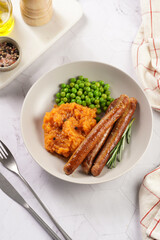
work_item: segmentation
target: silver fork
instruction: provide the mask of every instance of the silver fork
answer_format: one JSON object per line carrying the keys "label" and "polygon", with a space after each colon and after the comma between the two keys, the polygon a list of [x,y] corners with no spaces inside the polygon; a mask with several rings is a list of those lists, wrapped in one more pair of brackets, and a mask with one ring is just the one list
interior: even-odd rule
{"label": "silver fork", "polygon": [[40,199],[33,189],[31,187],[29,184],[21,174],[19,170],[18,166],[15,160],[15,159],[10,151],[4,143],[0,140],[0,160],[3,166],[9,170],[17,175],[25,184],[35,197],[43,208],[50,218],[55,225],[59,230],[63,236],[66,240],[72,240],[68,235],[56,221],[51,214],[47,208],[44,204]]}

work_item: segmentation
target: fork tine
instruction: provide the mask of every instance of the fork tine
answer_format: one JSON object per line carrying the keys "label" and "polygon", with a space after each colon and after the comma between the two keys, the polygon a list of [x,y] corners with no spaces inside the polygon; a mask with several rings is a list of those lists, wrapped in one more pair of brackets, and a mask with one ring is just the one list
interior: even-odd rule
{"label": "fork tine", "polygon": [[1,145],[1,149],[3,149],[3,153],[4,151],[7,155],[11,154],[12,156],[12,154],[6,145],[0,140],[0,145],[1,143],[0,147]]}
{"label": "fork tine", "polygon": [[8,154],[6,154],[6,153],[0,145],[0,151],[2,158],[7,158]]}

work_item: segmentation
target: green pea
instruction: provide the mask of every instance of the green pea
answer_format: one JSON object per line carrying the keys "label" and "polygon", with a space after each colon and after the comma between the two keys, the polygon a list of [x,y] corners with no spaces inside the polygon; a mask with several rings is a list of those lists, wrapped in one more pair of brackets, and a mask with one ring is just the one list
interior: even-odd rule
{"label": "green pea", "polygon": [[91,99],[91,103],[95,103],[95,98],[93,96]]}
{"label": "green pea", "polygon": [[90,81],[87,79],[89,78],[87,78],[82,79],[86,82]]}
{"label": "green pea", "polygon": [[100,83],[98,82],[95,83],[96,87],[100,87]]}
{"label": "green pea", "polygon": [[112,99],[109,101],[113,102],[114,100],[114,98],[110,98]]}
{"label": "green pea", "polygon": [[59,103],[61,101],[58,97],[55,101],[57,103]]}
{"label": "green pea", "polygon": [[104,88],[101,86],[99,89],[102,94],[104,92]]}
{"label": "green pea", "polygon": [[85,95],[83,93],[81,96],[82,101],[84,98],[85,100]]}
{"label": "green pea", "polygon": [[95,105],[94,104],[90,104],[89,106],[91,109],[95,108]]}
{"label": "green pea", "polygon": [[84,95],[87,95],[88,94],[87,91],[84,91]]}
{"label": "green pea", "polygon": [[91,84],[91,88],[95,90],[97,88],[95,84]]}
{"label": "green pea", "polygon": [[68,85],[67,83],[66,88],[68,88],[69,90],[70,87],[69,83]]}
{"label": "green pea", "polygon": [[104,98],[100,97],[102,98],[99,99],[100,103],[104,102]]}
{"label": "green pea", "polygon": [[67,92],[66,96],[69,100],[71,94],[69,92],[68,94]]}
{"label": "green pea", "polygon": [[97,96],[94,98],[99,100],[99,96]]}
{"label": "green pea", "polygon": [[111,101],[111,97],[109,96],[107,96],[107,100],[110,101]]}
{"label": "green pea", "polygon": [[99,106],[101,105],[97,104],[95,106],[97,109],[101,107]]}
{"label": "green pea", "polygon": [[66,94],[67,92],[68,94],[69,90],[68,88],[64,88],[63,90]]}
{"label": "green pea", "polygon": [[100,108],[97,109],[97,114],[100,114],[102,112]]}
{"label": "green pea", "polygon": [[71,93],[70,96],[73,100],[76,96],[74,93]]}
{"label": "green pea", "polygon": [[82,101],[82,105],[85,106],[86,106],[86,102],[84,101]]}
{"label": "green pea", "polygon": [[57,105],[60,106],[62,104],[64,104],[64,101],[62,101]]}
{"label": "green pea", "polygon": [[64,100],[63,101],[66,103],[68,100],[66,97],[62,99]]}
{"label": "green pea", "polygon": [[59,93],[57,93],[56,96],[57,98],[61,98],[61,94]]}
{"label": "green pea", "polygon": [[107,99],[107,95],[106,94],[102,94],[102,98]]}
{"label": "green pea", "polygon": [[96,89],[94,92],[94,96],[96,97],[100,94],[99,93]]}
{"label": "green pea", "polygon": [[108,90],[110,86],[109,84],[105,84],[104,86],[104,90]]}
{"label": "green pea", "polygon": [[102,106],[100,107],[105,107],[106,105],[107,104],[103,101],[103,103],[102,101],[100,105]]}
{"label": "green pea", "polygon": [[89,92],[90,91],[90,87],[86,87],[86,91]]}
{"label": "green pea", "polygon": [[71,78],[70,81],[71,83],[75,83],[76,82],[76,78]]}
{"label": "green pea", "polygon": [[61,92],[61,97],[65,97],[66,93],[65,95],[65,92]]}
{"label": "green pea", "polygon": [[81,82],[79,85],[80,88],[84,88],[84,83]]}
{"label": "green pea", "polygon": [[82,81],[78,79],[76,83],[79,85],[81,82]]}
{"label": "green pea", "polygon": [[77,84],[76,84],[73,86],[77,89],[79,89],[79,85]]}
{"label": "green pea", "polygon": [[78,105],[79,103],[81,105],[82,102],[81,99],[79,99],[76,101]]}
{"label": "green pea", "polygon": [[76,99],[72,99],[71,102],[71,103],[76,102]]}
{"label": "green pea", "polygon": [[79,88],[78,91],[82,91],[83,93],[83,89],[81,88]]}
{"label": "green pea", "polygon": [[81,96],[82,95],[82,91],[79,90],[77,93],[78,96]]}
{"label": "green pea", "polygon": [[61,88],[66,88],[66,84],[62,83],[61,86]]}
{"label": "green pea", "polygon": [[76,93],[75,94],[77,93],[77,89],[76,88],[72,88],[72,93]]}
{"label": "green pea", "polygon": [[107,106],[111,105],[110,104],[110,101],[107,101]]}
{"label": "green pea", "polygon": [[90,98],[87,98],[86,100],[86,104],[89,105],[91,104],[91,102]]}
{"label": "green pea", "polygon": [[99,82],[102,87],[104,85],[104,81],[100,80]]}
{"label": "green pea", "polygon": [[107,91],[107,95],[109,96],[111,92],[108,90]]}
{"label": "green pea", "polygon": [[102,110],[106,111],[108,107],[106,106],[102,108],[104,109]]}
{"label": "green pea", "polygon": [[97,104],[99,104],[99,99],[95,99],[94,103]]}
{"label": "green pea", "polygon": [[82,80],[85,78],[82,76],[78,76],[78,78],[76,79]]}
{"label": "green pea", "polygon": [[88,95],[91,99],[93,97],[93,93],[91,92],[89,92]]}
{"label": "green pea", "polygon": [[98,92],[98,96],[100,97],[102,95],[101,92]]}
{"label": "green pea", "polygon": [[70,85],[71,88],[73,88],[75,84],[74,82],[71,82]]}
{"label": "green pea", "polygon": [[85,82],[85,86],[87,87],[91,86],[91,83],[89,82]]}
{"label": "green pea", "polygon": [[80,96],[76,96],[76,100],[81,100]]}
{"label": "green pea", "polygon": [[90,97],[87,95],[86,94],[85,99],[88,99]]}

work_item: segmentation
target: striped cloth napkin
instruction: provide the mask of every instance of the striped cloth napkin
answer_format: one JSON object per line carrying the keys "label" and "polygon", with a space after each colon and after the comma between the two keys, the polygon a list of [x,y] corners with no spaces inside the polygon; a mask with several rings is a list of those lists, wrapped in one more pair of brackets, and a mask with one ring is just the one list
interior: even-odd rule
{"label": "striped cloth napkin", "polygon": [[141,0],[142,22],[138,33],[134,42],[132,46],[132,52],[134,67],[135,67],[140,81],[152,108],[160,112],[160,0]]}
{"label": "striped cloth napkin", "polygon": [[139,196],[140,216],[140,221],[142,232],[142,239],[145,240],[151,240],[155,239],[156,240],[160,240],[160,167],[159,167],[154,170],[145,176],[142,184],[140,189]]}

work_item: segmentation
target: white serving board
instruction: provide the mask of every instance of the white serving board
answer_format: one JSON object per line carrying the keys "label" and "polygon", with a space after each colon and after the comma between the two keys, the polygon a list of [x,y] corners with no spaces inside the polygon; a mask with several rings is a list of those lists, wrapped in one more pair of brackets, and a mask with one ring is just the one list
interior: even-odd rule
{"label": "white serving board", "polygon": [[20,0],[12,0],[14,16],[15,18],[15,24],[14,28],[12,32],[9,36],[18,42],[20,46],[22,53],[21,61],[18,66],[14,69],[10,71],[6,72],[0,72],[0,90],[6,86],[18,76],[25,69],[54,43],[61,37],[81,18],[82,14],[82,9],[79,3],[75,0],[53,0],[53,6],[54,12],[52,20],[47,24],[43,26],[39,27],[32,27],[26,24],[23,20],[21,16],[20,9]]}

